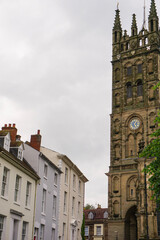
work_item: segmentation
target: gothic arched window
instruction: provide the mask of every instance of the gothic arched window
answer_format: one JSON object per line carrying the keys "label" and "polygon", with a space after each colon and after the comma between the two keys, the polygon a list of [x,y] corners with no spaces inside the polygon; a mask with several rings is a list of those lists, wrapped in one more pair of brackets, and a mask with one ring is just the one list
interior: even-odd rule
{"label": "gothic arched window", "polygon": [[127,198],[128,200],[132,199],[136,199],[136,194],[138,183],[137,177],[135,176],[131,177],[127,182]]}
{"label": "gothic arched window", "polygon": [[142,80],[138,80],[137,85],[137,96],[142,96],[143,94],[143,87]]}
{"label": "gothic arched window", "polygon": [[127,98],[132,98],[132,85],[129,81],[129,83],[127,83]]}

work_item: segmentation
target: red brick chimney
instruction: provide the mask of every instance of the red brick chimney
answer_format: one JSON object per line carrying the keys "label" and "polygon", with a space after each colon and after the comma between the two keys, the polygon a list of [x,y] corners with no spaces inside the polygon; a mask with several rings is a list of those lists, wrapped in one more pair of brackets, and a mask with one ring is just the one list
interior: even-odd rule
{"label": "red brick chimney", "polygon": [[6,123],[3,128],[2,126],[2,130],[10,132],[11,140],[11,142],[15,142],[16,141],[17,129],[15,126],[17,125],[13,124],[14,125],[9,124],[8,127]]}
{"label": "red brick chimney", "polygon": [[42,138],[40,134],[40,130],[38,130],[36,135],[31,135],[30,144],[30,146],[39,151],[40,151],[41,143],[41,138]]}

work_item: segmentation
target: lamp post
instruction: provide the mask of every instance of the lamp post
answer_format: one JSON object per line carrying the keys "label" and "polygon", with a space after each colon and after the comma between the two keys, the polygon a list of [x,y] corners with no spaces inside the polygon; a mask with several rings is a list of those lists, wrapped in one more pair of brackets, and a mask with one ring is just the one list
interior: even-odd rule
{"label": "lamp post", "polygon": [[[148,225],[148,210],[147,195],[147,183],[146,172],[144,172],[144,184],[145,190],[144,188],[145,196],[145,204],[146,220],[146,240],[149,240],[149,236]],[[145,143],[142,139],[139,143],[139,154],[143,151],[145,144]],[[144,170],[146,167],[146,159],[145,157],[144,164]]]}

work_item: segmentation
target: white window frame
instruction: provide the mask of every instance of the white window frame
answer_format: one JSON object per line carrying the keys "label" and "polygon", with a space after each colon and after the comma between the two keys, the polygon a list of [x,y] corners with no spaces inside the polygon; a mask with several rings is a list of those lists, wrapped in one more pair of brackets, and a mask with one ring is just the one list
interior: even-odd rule
{"label": "white window frame", "polygon": [[21,176],[17,175],[16,176],[15,186],[14,197],[14,202],[19,202],[20,200],[21,185]]}
{"label": "white window frame", "polygon": [[22,240],[27,240],[28,238],[28,222],[23,221],[22,228]]}
{"label": "white window frame", "polygon": [[54,174],[54,185],[56,185],[57,187],[58,183],[58,173],[56,171]]}
{"label": "white window frame", "polygon": [[57,202],[57,198],[54,194],[53,197],[53,216],[52,214],[53,218],[56,218],[56,210]]}
{"label": "white window frame", "polygon": [[80,218],[80,213],[81,203],[82,202],[78,201],[78,218]]}
{"label": "white window frame", "polygon": [[102,235],[102,227],[100,226],[96,226],[96,235],[98,236]]}
{"label": "white window frame", "polygon": [[46,163],[44,163],[44,178],[48,179],[47,178],[48,172],[48,164]]}
{"label": "white window frame", "polygon": [[45,226],[46,225],[42,224],[40,226],[40,240],[44,240],[44,238]]}
{"label": "white window frame", "polygon": [[42,195],[42,213],[45,214],[46,210],[46,193],[47,193],[46,189],[43,188]]}
{"label": "white window frame", "polygon": [[63,212],[66,213],[67,211],[67,192],[65,190],[64,195],[64,207]]}
{"label": "white window frame", "polygon": [[5,216],[1,215],[0,216],[0,239],[4,239],[5,229]]}
{"label": "white window frame", "polygon": [[26,195],[25,206],[28,207],[30,206],[31,196],[31,184],[28,180],[26,186]]}
{"label": "white window frame", "polygon": [[89,236],[89,226],[85,226],[85,236]]}
{"label": "white window frame", "polygon": [[4,197],[7,197],[8,195],[9,180],[9,178],[10,170],[8,168],[4,167],[2,181],[1,195]]}
{"label": "white window frame", "polygon": [[73,187],[74,191],[76,187],[76,176],[77,175],[73,174]]}
{"label": "white window frame", "polygon": [[74,218],[75,212],[75,197],[72,197],[72,215]]}
{"label": "white window frame", "polygon": [[79,195],[81,195],[81,188],[82,184],[80,180],[79,179],[78,190]]}
{"label": "white window frame", "polygon": [[65,183],[68,184],[68,169],[69,168],[65,167]]}

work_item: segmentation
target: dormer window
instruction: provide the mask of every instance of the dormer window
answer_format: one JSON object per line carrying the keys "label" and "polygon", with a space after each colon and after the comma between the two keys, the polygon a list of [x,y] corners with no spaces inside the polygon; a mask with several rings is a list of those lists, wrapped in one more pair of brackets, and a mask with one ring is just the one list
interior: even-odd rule
{"label": "dormer window", "polygon": [[92,212],[91,211],[88,215],[89,220],[90,219],[94,219],[92,218],[94,217]]}
{"label": "dormer window", "polygon": [[22,149],[18,148],[18,153],[17,158],[21,160],[23,159],[23,153]]}

